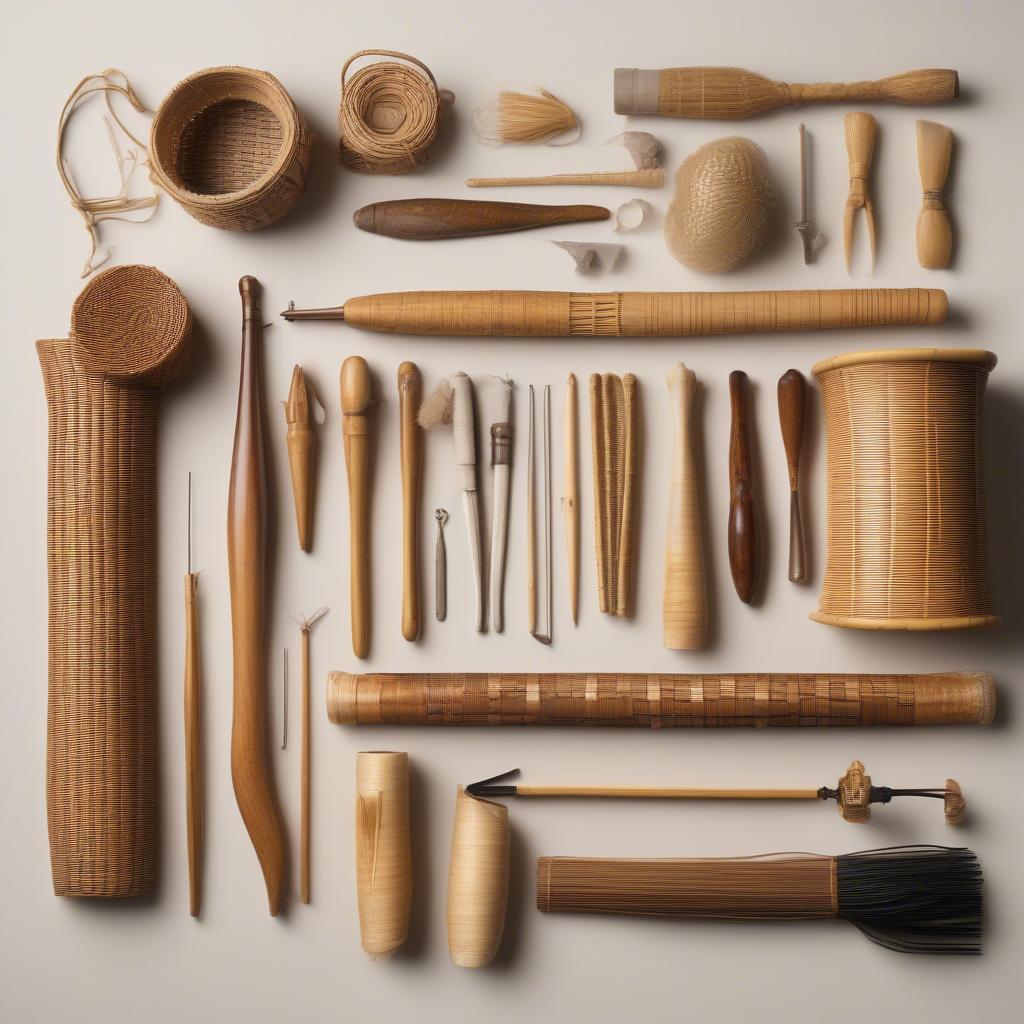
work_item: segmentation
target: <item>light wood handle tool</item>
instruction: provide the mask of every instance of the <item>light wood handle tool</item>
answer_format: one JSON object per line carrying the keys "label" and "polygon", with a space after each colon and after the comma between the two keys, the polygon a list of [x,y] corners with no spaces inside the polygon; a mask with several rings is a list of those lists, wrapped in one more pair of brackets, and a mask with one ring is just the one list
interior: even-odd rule
{"label": "light wood handle tool", "polygon": [[876,229],[873,203],[870,193],[870,168],[877,138],[877,126],[874,116],[864,112],[850,112],[844,119],[844,130],[849,169],[849,191],[844,210],[844,249],[847,272],[851,269],[855,218],[858,209],[864,209],[871,254],[871,266],[874,267],[876,255]]}
{"label": "light wood handle tool", "polygon": [[580,516],[578,482],[578,399],[577,379],[571,372],[567,378],[564,421],[564,512],[568,570],[568,583],[571,615],[574,625],[578,622],[579,602]]}
{"label": "light wood handle tool", "polygon": [[422,455],[422,432],[417,422],[417,416],[422,390],[421,374],[416,364],[406,361],[398,369],[400,451],[401,467],[403,526],[403,596],[401,630],[405,640],[412,642],[418,639],[421,626],[420,612],[419,537],[420,496]]}
{"label": "light wood handle tool", "polygon": [[242,301],[242,349],[239,396],[229,488],[227,541],[232,620],[233,666],[233,710],[231,748],[232,779],[237,802],[264,874],[271,916],[276,916],[283,900],[285,881],[285,839],[267,760],[264,664],[264,632],[266,572],[266,483],[260,388],[260,344],[262,331],[258,280],[247,276],[238,282]]}
{"label": "light wood handle tool", "polygon": [[359,658],[367,658],[370,638],[369,583],[369,514],[370,422],[368,412],[371,402],[371,381],[369,367],[361,356],[349,356],[341,366],[340,391],[343,420],[344,453],[349,492],[350,550],[350,606],[353,653]]}
{"label": "light wood handle tool", "polygon": [[758,565],[756,513],[753,494],[750,438],[749,434],[748,379],[744,371],[733,371],[729,377],[731,412],[731,426],[729,454],[730,500],[728,528],[728,549],[731,574],[737,594],[743,602],[750,603],[755,589]]}
{"label": "light wood handle tool", "polygon": [[191,916],[199,917],[201,903],[203,835],[202,708],[202,697],[199,642],[198,595],[198,573],[192,571],[191,472],[188,478],[188,557],[185,581],[184,621],[185,629],[184,678],[183,694],[184,716],[186,816],[186,828],[189,886],[189,908]]}
{"label": "light wood handle tool", "polygon": [[916,122],[918,162],[923,198],[916,226],[916,242],[919,265],[927,269],[940,269],[948,267],[952,253],[952,233],[949,215],[942,195],[950,169],[953,136],[950,128],[931,121],[920,120]]}
{"label": "light wood handle tool", "polygon": [[806,389],[804,377],[796,370],[790,368],[778,381],[778,402],[780,422],[786,457],[790,492],[790,540],[788,577],[791,582],[806,582],[805,546],[801,516],[799,492],[799,468],[803,438]]}

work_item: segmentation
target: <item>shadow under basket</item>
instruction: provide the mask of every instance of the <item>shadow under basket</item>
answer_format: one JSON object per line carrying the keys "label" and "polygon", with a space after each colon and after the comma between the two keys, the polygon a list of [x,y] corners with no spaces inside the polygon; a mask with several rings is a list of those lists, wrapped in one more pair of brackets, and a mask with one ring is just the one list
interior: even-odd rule
{"label": "shadow under basket", "polygon": [[252,230],[271,224],[287,213],[304,192],[314,137],[280,81],[267,72],[240,67],[217,67],[196,72],[178,84],[159,106],[151,127],[150,154],[152,180],[199,222],[231,230]]}
{"label": "shadow under basket", "polygon": [[991,607],[982,470],[982,408],[987,379],[997,357],[983,350],[924,348],[853,353],[818,362],[812,369],[822,388],[827,439],[827,562],[819,609],[810,616],[816,622],[862,629],[893,630],[950,630],[993,627],[1002,623]]}

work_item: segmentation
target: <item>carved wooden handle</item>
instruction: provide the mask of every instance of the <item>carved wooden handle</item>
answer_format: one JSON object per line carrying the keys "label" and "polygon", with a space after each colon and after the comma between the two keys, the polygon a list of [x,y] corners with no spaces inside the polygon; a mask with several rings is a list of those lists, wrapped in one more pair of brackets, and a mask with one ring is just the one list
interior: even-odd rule
{"label": "carved wooden handle", "polygon": [[370,373],[366,360],[359,356],[349,356],[342,365],[340,379],[341,405],[343,416],[344,453],[349,493],[350,525],[350,603],[353,652],[359,658],[366,658],[369,650],[369,568],[368,564],[370,429],[367,413],[370,403]]}
{"label": "carved wooden handle", "polygon": [[416,419],[421,397],[421,376],[418,367],[413,362],[403,362],[398,370],[403,526],[403,598],[401,627],[403,637],[408,641],[416,641],[420,632],[420,596],[418,543],[422,446],[422,433]]}
{"label": "carved wooden handle", "polygon": [[793,582],[805,582],[806,576],[805,551],[799,497],[799,466],[803,437],[806,388],[803,376],[794,368],[783,374],[778,383],[778,404],[781,430],[785,449],[791,498],[790,509],[790,542],[788,579]]}
{"label": "carved wooden handle", "polygon": [[748,377],[743,371],[733,371],[729,377],[731,412],[731,428],[729,454],[730,506],[728,529],[728,549],[731,574],[737,594],[744,603],[751,601],[756,583],[757,569],[757,527],[752,485],[751,453],[748,420]]}

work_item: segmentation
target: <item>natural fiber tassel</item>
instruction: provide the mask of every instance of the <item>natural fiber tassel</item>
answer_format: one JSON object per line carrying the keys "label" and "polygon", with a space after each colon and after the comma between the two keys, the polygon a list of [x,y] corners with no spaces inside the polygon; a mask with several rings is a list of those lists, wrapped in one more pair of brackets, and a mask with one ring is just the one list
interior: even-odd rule
{"label": "natural fiber tassel", "polygon": [[918,165],[923,193],[923,204],[918,216],[916,228],[917,255],[920,266],[927,269],[942,269],[948,267],[952,251],[952,235],[950,221],[942,196],[950,167],[952,144],[952,132],[947,126],[920,119],[916,124]]}
{"label": "natural fiber tassel", "polygon": [[538,859],[537,906],[543,912],[587,912],[685,918],[723,918],[733,920],[788,920],[838,917],[852,922],[873,941],[893,951],[941,954],[976,954],[981,952],[982,916],[982,875],[976,856],[969,849],[911,845],[826,858],[808,854],[779,854],[756,858],[675,860],[627,860],[548,857]]}
{"label": "natural fiber tassel", "polygon": [[473,129],[480,141],[488,145],[501,145],[505,143],[536,143],[545,142],[570,130],[579,128],[577,118],[567,104],[545,89],[539,89],[540,96],[515,92],[502,92],[494,101],[475,113],[472,123]]}
{"label": "natural fiber tassel", "polygon": [[311,551],[315,437],[309,398],[309,388],[302,366],[294,365],[290,389],[284,408],[287,427],[286,439],[299,544],[302,551]]}

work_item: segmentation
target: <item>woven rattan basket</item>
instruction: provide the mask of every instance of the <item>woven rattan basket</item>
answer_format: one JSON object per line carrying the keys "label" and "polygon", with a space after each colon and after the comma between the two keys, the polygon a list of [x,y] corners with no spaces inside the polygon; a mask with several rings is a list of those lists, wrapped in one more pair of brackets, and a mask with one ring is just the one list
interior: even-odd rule
{"label": "woven rattan basket", "polygon": [[287,213],[303,193],[314,137],[282,84],[268,72],[240,67],[218,67],[196,72],[177,85],[159,106],[151,127],[150,155],[152,180],[198,221],[212,226],[236,230],[252,230],[268,225]]}
{"label": "woven rattan basket", "polygon": [[1001,620],[991,611],[982,474],[982,407],[987,378],[997,359],[990,351],[960,349],[905,349],[848,354],[823,361],[811,369],[822,387],[827,435],[827,562],[819,609],[810,617],[819,622],[862,629],[941,630],[997,626]]}

